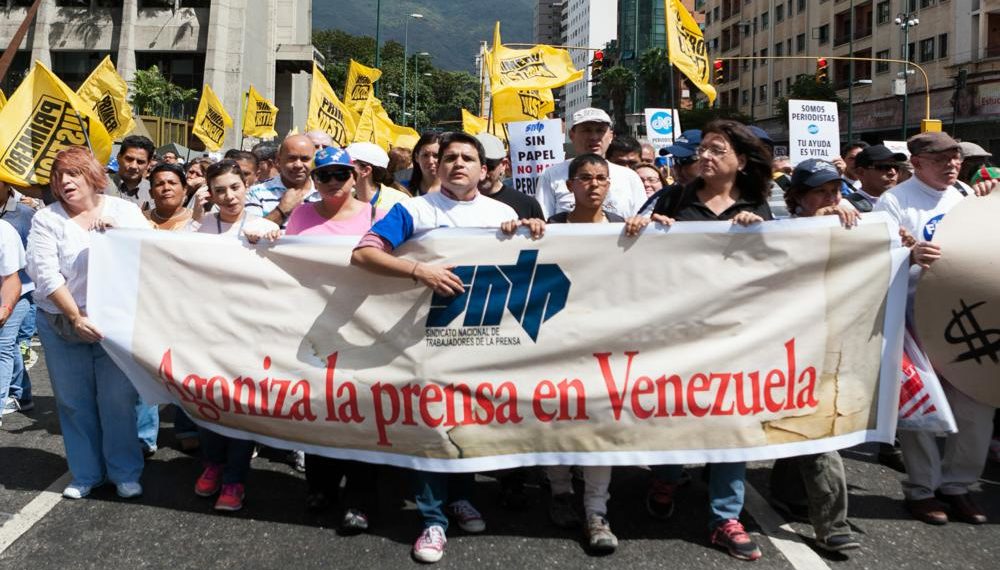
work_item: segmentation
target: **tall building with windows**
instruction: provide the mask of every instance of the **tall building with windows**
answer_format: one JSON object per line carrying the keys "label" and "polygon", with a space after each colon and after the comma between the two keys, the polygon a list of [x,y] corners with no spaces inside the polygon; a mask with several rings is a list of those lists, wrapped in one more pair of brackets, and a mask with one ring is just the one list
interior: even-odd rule
{"label": "tall building with windows", "polygon": [[[856,57],[851,75],[851,61],[829,60],[829,79],[840,97],[853,107],[851,126],[856,137],[872,141],[901,139],[903,132],[903,96],[897,95],[905,84],[907,134],[918,132],[929,101],[931,117],[942,120],[946,130],[968,140],[976,140],[1000,153],[1000,35],[1000,0],[709,0],[705,2],[706,40],[711,58],[723,58],[725,80],[718,85],[720,106],[739,108],[781,138],[787,140],[785,117],[776,117],[775,101],[786,95],[799,74],[815,75],[818,57]],[[919,70],[904,75],[904,65],[878,59],[908,59],[927,72],[929,91]],[[762,61],[731,61],[724,58],[739,56],[803,57]],[[841,130],[847,133],[847,104],[841,110]]]}
{"label": "tall building with windows", "polygon": [[[617,34],[617,3],[610,0],[593,1],[589,0],[566,0],[563,9],[563,19],[566,29],[564,41],[566,45],[594,49],[600,49]],[[592,86],[589,66],[593,52],[585,49],[570,49],[575,67],[585,70],[584,80],[571,83],[563,88],[564,106],[564,116],[569,117],[577,110],[590,106]]]}
{"label": "tall building with windows", "polygon": [[536,44],[559,45],[562,39],[561,25],[563,8],[566,0],[536,0],[535,5],[533,23],[534,27],[533,42]]}
{"label": "tall building with windows", "polygon": [[[203,84],[210,84],[234,119],[235,127],[227,133],[227,144],[238,145],[243,96],[251,84],[279,107],[276,129],[280,134],[305,123],[314,50],[311,43],[312,23],[312,0],[43,0],[35,19],[0,87],[9,95],[20,82],[35,59],[44,63],[75,89],[105,56],[110,55],[122,76],[129,82],[137,70],[157,65],[167,78],[180,87],[201,89]],[[31,0],[0,0],[0,42],[6,47],[27,14]]]}

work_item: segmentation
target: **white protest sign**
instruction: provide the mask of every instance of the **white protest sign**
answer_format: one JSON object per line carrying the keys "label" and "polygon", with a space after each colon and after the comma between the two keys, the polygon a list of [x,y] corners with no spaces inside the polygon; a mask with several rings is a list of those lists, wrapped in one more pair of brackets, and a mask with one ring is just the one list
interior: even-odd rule
{"label": "white protest sign", "polygon": [[681,133],[679,115],[676,110],[657,108],[645,108],[646,129],[648,142],[658,149],[671,145],[674,141]]}
{"label": "white protest sign", "polygon": [[515,189],[535,198],[537,178],[546,168],[563,162],[565,158],[563,143],[562,121],[557,119],[507,123],[511,165]]}
{"label": "white protest sign", "polygon": [[829,160],[839,156],[840,137],[838,108],[836,103],[824,101],[796,100],[788,100],[789,115],[790,159],[793,165],[808,159],[815,158]]}
{"label": "white protest sign", "polygon": [[905,141],[894,141],[886,140],[881,143],[894,153],[901,153],[909,157],[910,155],[907,145]]}

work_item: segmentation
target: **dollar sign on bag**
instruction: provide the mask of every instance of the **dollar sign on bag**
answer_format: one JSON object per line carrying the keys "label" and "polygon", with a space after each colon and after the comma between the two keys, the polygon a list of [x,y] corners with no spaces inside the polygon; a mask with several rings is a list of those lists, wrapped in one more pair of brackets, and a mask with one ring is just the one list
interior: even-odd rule
{"label": "dollar sign on bag", "polygon": [[968,350],[958,355],[954,362],[960,362],[973,359],[979,364],[983,363],[982,357],[988,357],[995,363],[1000,363],[1000,330],[994,329],[983,330],[973,313],[974,309],[985,304],[985,300],[968,306],[964,300],[960,300],[961,311],[952,310],[953,318],[945,330],[945,340],[952,344],[965,344]]}

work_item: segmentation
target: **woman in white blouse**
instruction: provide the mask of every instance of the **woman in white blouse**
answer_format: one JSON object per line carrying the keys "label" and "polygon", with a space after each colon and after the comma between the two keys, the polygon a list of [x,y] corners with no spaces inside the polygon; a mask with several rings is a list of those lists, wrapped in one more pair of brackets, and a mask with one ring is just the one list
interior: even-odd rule
{"label": "woman in white blouse", "polygon": [[100,194],[106,182],[102,166],[85,147],[70,147],[57,154],[52,166],[51,187],[57,201],[36,213],[28,238],[27,270],[36,285],[34,296],[39,309],[38,332],[45,350],[46,361],[56,400],[72,482],[63,491],[63,497],[77,499],[87,496],[93,488],[107,481],[114,483],[118,495],[124,498],[136,497],[143,492],[139,481],[143,467],[143,458],[136,427],[137,391],[99,343],[104,336],[87,315],[87,278],[89,249],[92,233],[109,227],[148,228],[148,223],[137,206],[124,200]]}

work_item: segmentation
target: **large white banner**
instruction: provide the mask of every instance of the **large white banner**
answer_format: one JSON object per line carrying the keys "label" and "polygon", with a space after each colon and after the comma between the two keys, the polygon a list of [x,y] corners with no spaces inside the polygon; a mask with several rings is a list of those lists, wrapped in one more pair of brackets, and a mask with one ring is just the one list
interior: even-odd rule
{"label": "large white banner", "polygon": [[840,155],[840,134],[838,108],[836,103],[827,101],[795,100],[788,100],[790,160],[794,166],[807,159],[816,159],[831,160]]}
{"label": "large white banner", "polygon": [[515,189],[532,197],[536,197],[536,187],[537,179],[546,168],[565,162],[565,153],[563,143],[562,121],[558,119],[546,119],[544,120],[513,122],[507,124],[512,175]]}
{"label": "large white banner", "polygon": [[276,245],[251,248],[217,236],[146,231],[113,231],[95,237],[90,255],[89,313],[106,335],[105,346],[149,402],[179,403],[197,422],[225,434],[326,455],[442,471],[474,471],[535,464],[650,464],[754,460],[836,449],[871,440],[891,441],[896,418],[906,284],[906,249],[895,247],[884,214],[871,214],[850,232],[839,227],[835,217],[771,222],[744,229],[725,223],[679,223],[669,229],[650,226],[637,238],[623,237],[621,224],[548,226],[545,238],[505,237],[494,230],[435,230],[404,245],[397,253],[410,259],[451,264],[467,288],[459,297],[443,298],[409,280],[376,276],[348,264],[356,238],[282,238]]}

